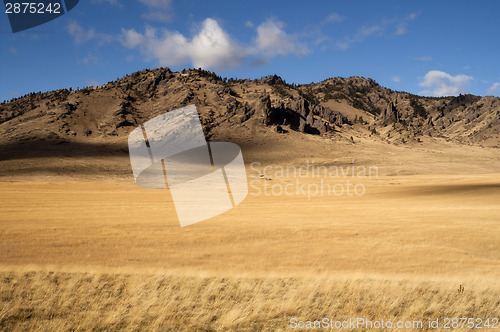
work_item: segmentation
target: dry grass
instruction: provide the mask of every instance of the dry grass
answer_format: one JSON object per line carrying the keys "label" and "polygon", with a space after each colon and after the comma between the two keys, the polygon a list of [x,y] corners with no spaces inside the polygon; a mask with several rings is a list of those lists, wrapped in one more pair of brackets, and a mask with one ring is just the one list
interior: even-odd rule
{"label": "dry grass", "polygon": [[[385,177],[361,180],[366,186],[366,195],[359,197],[319,195],[308,200],[304,195],[284,196],[252,196],[253,191],[242,204],[222,215],[189,227],[179,228],[169,192],[142,189],[128,183],[70,182],[0,182],[0,262],[4,265],[37,265],[158,268],[172,270],[239,272],[246,271],[262,274],[277,272],[297,274],[303,271],[318,273],[341,272],[476,275],[498,275],[500,268],[500,233],[499,214],[500,174],[469,176],[423,176]],[[274,179],[269,184],[285,184],[289,179]],[[306,183],[320,181],[316,178],[300,179]]]}
{"label": "dry grass", "polygon": [[1,272],[0,277],[0,328],[10,330],[174,330],[178,331],[209,330],[287,330],[293,317],[303,320],[317,320],[327,317],[335,320],[362,317],[372,320],[423,320],[450,317],[498,317],[500,284],[498,280],[481,278],[465,281],[466,288],[463,294],[457,292],[456,280],[434,279],[430,280],[350,276],[340,277],[312,276],[308,278],[278,277],[256,278],[240,276],[219,277],[159,274],[125,274],[58,272],[35,271],[31,272]]}
{"label": "dry grass", "polygon": [[[240,206],[216,218],[185,228],[179,228],[168,191],[143,190],[126,181],[84,181],[12,179],[0,183],[0,330],[247,330],[288,330],[290,319],[313,320],[325,317],[339,320],[362,317],[374,320],[421,320],[450,317],[498,318],[500,302],[500,231],[499,214],[500,174],[479,175],[425,175],[381,177],[361,180],[366,186],[366,195],[359,197],[320,196],[309,199],[303,195],[272,197],[250,195]],[[287,184],[290,178],[274,178],[266,183]],[[304,183],[318,182],[318,178],[305,178]],[[459,285],[466,287],[463,293],[458,292]]]}

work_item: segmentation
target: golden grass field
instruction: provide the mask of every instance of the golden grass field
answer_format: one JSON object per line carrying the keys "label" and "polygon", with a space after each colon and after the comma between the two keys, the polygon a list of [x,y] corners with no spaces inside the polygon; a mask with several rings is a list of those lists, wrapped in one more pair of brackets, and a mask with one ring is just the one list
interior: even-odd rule
{"label": "golden grass field", "polygon": [[[128,180],[102,181],[55,179],[45,181],[10,178],[1,181],[0,234],[0,328],[11,330],[37,329],[42,330],[119,329],[144,330],[287,330],[293,317],[303,320],[313,320],[325,317],[339,320],[360,317],[389,320],[427,320],[431,318],[466,317],[492,318],[499,316],[500,298],[500,204],[500,174],[480,175],[438,175],[388,176],[348,179],[355,183],[363,183],[367,191],[363,196],[264,196],[251,189],[248,198],[234,209],[210,220],[184,228],[179,228],[169,191],[142,190]],[[285,178],[260,179],[258,185],[291,183],[295,179]],[[303,183],[318,183],[319,177],[300,178]],[[345,179],[322,179],[342,184]],[[457,291],[461,284],[466,289],[462,294]]]}

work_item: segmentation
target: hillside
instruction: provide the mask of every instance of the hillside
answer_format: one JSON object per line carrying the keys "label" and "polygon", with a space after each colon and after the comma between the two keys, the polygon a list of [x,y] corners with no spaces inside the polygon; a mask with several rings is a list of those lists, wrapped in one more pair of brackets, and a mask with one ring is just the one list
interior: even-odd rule
{"label": "hillside", "polygon": [[433,138],[449,140],[459,143],[496,147],[500,147],[500,99],[496,97],[482,97],[470,95],[438,98],[422,97],[381,87],[373,80],[359,77],[333,78],[317,83],[301,85],[289,84],[276,75],[256,80],[244,80],[224,79],[211,72],[193,69],[175,73],[165,67],[152,70],[143,70],[95,88],[86,88],[74,91],[66,89],[42,93],[34,93],[0,105],[0,141],[2,145],[26,141],[83,142],[122,142],[133,128],[144,121],[164,112],[189,104],[195,104],[198,108],[203,125],[209,139],[218,140],[228,135],[237,136],[244,128],[254,132],[257,128],[273,128],[277,134],[293,131],[330,138],[352,138],[362,137],[397,144],[410,144]]}

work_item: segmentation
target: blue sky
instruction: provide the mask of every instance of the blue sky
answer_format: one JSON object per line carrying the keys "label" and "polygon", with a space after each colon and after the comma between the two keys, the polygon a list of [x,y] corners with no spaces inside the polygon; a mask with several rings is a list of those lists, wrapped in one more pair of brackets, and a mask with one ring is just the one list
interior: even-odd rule
{"label": "blue sky", "polygon": [[174,70],[191,67],[201,67],[215,71],[223,77],[256,78],[277,73],[288,82],[307,83],[337,76],[362,76],[372,78],[383,86],[422,95],[455,95],[461,93],[471,93],[479,95],[500,95],[500,20],[500,1],[317,1],[309,2],[269,1],[118,0],[82,0],[75,8],[63,16],[40,26],[15,34],[11,32],[6,13],[0,14],[1,66],[0,100],[8,99],[34,91],[45,91],[68,87],[80,87],[103,84],[141,69],[167,66]]}

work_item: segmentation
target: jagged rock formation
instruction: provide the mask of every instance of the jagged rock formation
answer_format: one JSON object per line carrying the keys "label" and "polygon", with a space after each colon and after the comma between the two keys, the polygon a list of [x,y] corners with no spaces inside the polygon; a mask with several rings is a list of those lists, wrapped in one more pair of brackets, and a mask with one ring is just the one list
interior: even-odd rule
{"label": "jagged rock formation", "polygon": [[397,122],[399,122],[399,114],[397,110],[392,101],[391,101],[386,109],[381,113],[380,117],[380,121],[382,125],[386,125],[391,124]]}
{"label": "jagged rock formation", "polygon": [[288,126],[292,129],[303,133],[314,134],[323,134],[327,132],[336,125],[340,127],[344,123],[341,114],[337,112],[319,105],[313,105],[308,101],[302,98],[295,100],[289,100],[285,102],[281,102],[273,107],[271,102],[270,95],[268,94],[258,98],[254,106],[255,112],[262,120],[261,122],[266,125],[279,125]]}

